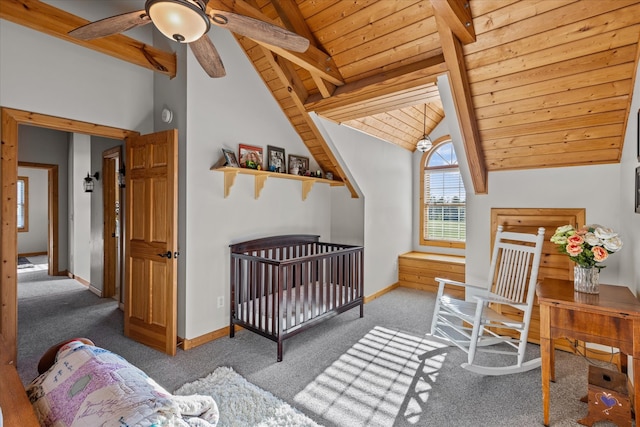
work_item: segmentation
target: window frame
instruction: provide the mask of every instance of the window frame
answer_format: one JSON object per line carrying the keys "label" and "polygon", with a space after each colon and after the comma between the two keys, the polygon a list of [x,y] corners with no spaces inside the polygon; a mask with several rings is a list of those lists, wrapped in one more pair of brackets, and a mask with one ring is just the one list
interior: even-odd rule
{"label": "window frame", "polygon": [[[23,194],[23,198],[24,202],[22,205],[24,214],[24,222],[23,227],[17,226],[17,232],[29,232],[29,176],[17,176],[17,182],[22,181],[24,190]],[[16,196],[16,202],[18,211],[21,205],[19,202],[20,198]],[[16,184],[16,190],[18,191],[19,186],[20,185]],[[18,218],[16,222],[16,226],[18,222]],[[17,217],[19,212],[16,212]]]}
{"label": "window frame", "polygon": [[[433,147],[422,155],[420,166],[420,212],[419,235],[419,239],[420,245],[462,249],[466,248],[466,242],[447,240],[443,240],[425,239],[425,231],[424,227],[425,223],[425,202],[424,197],[425,191],[425,179],[424,179],[427,162],[429,158],[441,144],[452,142],[450,135],[445,135],[433,142]],[[449,168],[454,168],[454,166],[445,166],[436,168],[441,170]],[[457,168],[459,171],[459,163]]]}

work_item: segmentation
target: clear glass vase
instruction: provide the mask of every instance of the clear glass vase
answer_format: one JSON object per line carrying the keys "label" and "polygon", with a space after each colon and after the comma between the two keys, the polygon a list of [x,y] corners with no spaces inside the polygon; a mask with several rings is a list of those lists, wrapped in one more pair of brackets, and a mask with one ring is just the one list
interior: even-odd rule
{"label": "clear glass vase", "polygon": [[574,268],[574,290],[578,292],[593,294],[599,294],[599,268],[595,267],[583,267],[576,265]]}

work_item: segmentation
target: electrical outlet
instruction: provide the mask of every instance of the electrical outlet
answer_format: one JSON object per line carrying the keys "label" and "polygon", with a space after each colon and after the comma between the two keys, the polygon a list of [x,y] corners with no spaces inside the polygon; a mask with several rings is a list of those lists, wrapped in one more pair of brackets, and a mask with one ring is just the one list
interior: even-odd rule
{"label": "electrical outlet", "polygon": [[220,308],[224,307],[224,296],[219,296],[217,299],[217,307]]}

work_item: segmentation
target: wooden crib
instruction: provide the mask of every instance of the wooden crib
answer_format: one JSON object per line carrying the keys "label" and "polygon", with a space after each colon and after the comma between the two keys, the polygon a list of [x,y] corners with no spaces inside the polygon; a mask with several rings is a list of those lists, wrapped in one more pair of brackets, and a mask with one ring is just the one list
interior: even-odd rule
{"label": "wooden crib", "polygon": [[301,332],[327,318],[360,305],[360,317],[363,317],[363,247],[319,242],[318,235],[282,235],[243,242],[230,245],[231,251],[230,285],[230,338],[235,336],[235,324],[277,342],[277,362],[281,361],[284,340]]}

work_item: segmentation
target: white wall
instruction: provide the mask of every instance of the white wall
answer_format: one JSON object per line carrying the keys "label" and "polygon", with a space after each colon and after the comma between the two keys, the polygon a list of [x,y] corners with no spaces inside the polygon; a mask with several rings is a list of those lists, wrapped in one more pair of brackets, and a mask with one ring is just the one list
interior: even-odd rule
{"label": "white wall", "polygon": [[[228,198],[224,197],[222,173],[211,171],[211,166],[220,158],[223,147],[237,151],[239,143],[258,145],[266,149],[267,144],[283,147],[287,154],[309,155],[308,151],[292,128],[246,57],[229,32],[214,27],[210,33],[225,65],[227,77],[213,80],[204,73],[189,50],[187,56],[186,70],[188,74],[186,93],[187,106],[185,150],[187,167],[180,171],[179,179],[184,181],[186,188],[186,213],[180,220],[186,227],[185,247],[180,248],[185,268],[184,299],[184,329],[179,328],[179,334],[186,338],[193,338],[226,326],[229,322],[229,244],[244,240],[271,235],[297,233],[319,234],[325,240],[330,237],[330,191],[347,191],[343,189],[331,190],[328,185],[315,185],[306,200],[302,202],[300,182],[283,179],[268,178],[259,200],[254,200],[254,178],[246,175],[238,176]],[[221,310],[216,307],[217,296],[225,296],[225,305]]]}
{"label": "white wall", "polygon": [[[404,149],[348,127],[339,125],[324,119],[319,119],[348,168],[350,173],[363,195],[364,207],[364,217],[361,208],[362,200],[356,199],[342,200],[342,205],[336,208],[354,228],[351,233],[358,231],[358,224],[364,220],[364,259],[365,295],[371,295],[397,282],[398,278],[397,263],[398,255],[410,251],[412,247],[412,214],[413,204],[412,153]],[[334,240],[341,240],[334,232]]]}
{"label": "white wall", "polygon": [[[52,37],[5,20],[0,20],[0,105],[7,107],[138,131],[145,133],[152,130],[153,72],[63,40]],[[83,3],[85,8],[91,8],[95,2],[72,2],[76,4]]]}
{"label": "white wall", "polygon": [[69,170],[69,192],[70,196],[69,215],[68,219],[73,238],[69,246],[69,255],[71,262],[69,272],[88,282],[92,281],[91,272],[91,211],[92,193],[84,193],[83,181],[89,171],[91,153],[90,136],[74,133],[71,137],[71,144],[70,149],[72,161]]}
{"label": "white wall", "polygon": [[45,169],[25,167],[18,167],[18,176],[23,176],[28,178],[28,231],[18,233],[18,254],[30,253],[47,252],[48,244],[48,171]]}

